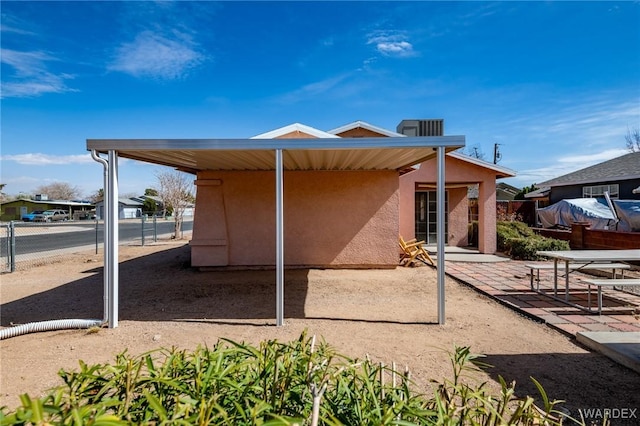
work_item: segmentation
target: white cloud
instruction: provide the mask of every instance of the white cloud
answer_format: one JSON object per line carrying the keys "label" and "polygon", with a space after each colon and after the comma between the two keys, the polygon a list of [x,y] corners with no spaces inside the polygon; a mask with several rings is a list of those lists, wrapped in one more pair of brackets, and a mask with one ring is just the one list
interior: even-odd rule
{"label": "white cloud", "polygon": [[516,110],[505,113],[505,119],[497,127],[499,132],[482,134],[486,139],[493,137],[503,144],[504,165],[517,171],[517,177],[511,182],[523,185],[547,181],[608,160],[626,154],[624,135],[640,119],[640,106],[631,94],[620,92],[601,92],[596,94],[587,94],[580,96],[561,95],[556,97],[548,96],[543,108],[537,108],[530,111]]}
{"label": "white cloud", "polygon": [[349,78],[351,77],[353,73],[344,73],[339,75],[305,85],[298,89],[289,93],[285,94],[278,99],[281,101],[287,103],[292,103],[315,97],[322,94],[326,94],[329,92],[334,90]]}
{"label": "white cloud", "polygon": [[413,49],[413,45],[407,41],[407,37],[404,33],[394,32],[389,33],[381,31],[377,31],[371,34],[370,33],[367,44],[374,44],[380,53],[386,56],[406,57],[415,56],[416,53]]}
{"label": "white cloud", "polygon": [[558,157],[554,162],[542,167],[520,170],[517,173],[517,181],[523,184],[538,183],[550,180],[603,162],[623,155],[629,152],[624,149],[608,149],[603,151],[582,155],[573,155]]}
{"label": "white cloud", "polygon": [[12,161],[22,165],[39,166],[59,165],[82,164],[94,163],[94,161],[88,154],[84,155],[63,155],[63,156],[38,153],[26,153],[28,154],[6,155],[0,156],[1,161]]}
{"label": "white cloud", "polygon": [[47,93],[62,93],[76,90],[70,88],[65,84],[65,80],[73,78],[73,76],[68,74],[56,74],[49,71],[46,63],[57,59],[44,52],[40,51],[23,52],[9,49],[1,49],[0,54],[1,62],[7,65],[13,69],[13,74],[6,75],[3,80],[1,98],[18,97],[32,97]]}
{"label": "white cloud", "polygon": [[568,156],[559,158],[558,161],[562,163],[569,163],[573,164],[578,165],[582,168],[618,157],[629,152],[625,149],[619,148],[621,149],[611,149],[591,154],[583,155]]}
{"label": "white cloud", "polygon": [[174,38],[168,38],[162,35],[149,31],[144,31],[137,36],[133,42],[123,44],[117,48],[115,58],[107,69],[122,72],[138,77],[149,77],[170,80],[182,78],[189,70],[195,68],[204,61],[204,56],[196,51],[194,44],[187,36],[181,33],[176,33]]}
{"label": "white cloud", "polygon": [[[24,35],[33,35],[35,34],[22,28],[16,27],[17,26],[8,25],[5,23],[0,23],[0,31],[3,32],[7,32],[19,34]],[[5,16],[3,16],[3,19],[5,19]],[[23,25],[23,22],[19,24]]]}

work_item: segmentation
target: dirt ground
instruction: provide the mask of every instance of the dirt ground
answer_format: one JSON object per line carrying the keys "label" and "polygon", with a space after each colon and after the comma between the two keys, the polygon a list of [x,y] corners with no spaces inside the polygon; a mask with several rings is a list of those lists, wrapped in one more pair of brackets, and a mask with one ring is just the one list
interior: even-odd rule
{"label": "dirt ground", "polygon": [[[117,354],[126,349],[134,355],[159,347],[195,348],[199,345],[211,345],[222,337],[254,344],[269,338],[286,341],[297,338],[305,329],[350,357],[361,358],[368,354],[372,359],[408,367],[419,387],[430,390],[430,379],[441,380],[452,375],[448,355],[455,346],[470,346],[473,352],[483,354],[493,367],[475,377],[496,389],[499,374],[508,381],[517,380],[517,394],[539,396],[529,376],[540,381],[551,398],[565,400],[564,407],[576,415],[578,409],[601,408],[640,408],[640,375],[578,345],[572,340],[544,325],[525,318],[449,278],[446,282],[446,325],[438,325],[436,271],[428,266],[390,270],[287,270],[285,274],[285,326],[275,327],[275,271],[200,271],[189,268],[189,248],[185,241],[163,241],[150,246],[120,246],[120,270],[119,327],[90,333],[86,330],[50,331],[14,337],[0,341],[0,406],[16,407],[23,392],[37,397],[50,388],[62,383],[56,373],[61,369],[77,369],[79,359],[89,363],[111,363]],[[71,254],[63,261],[0,276],[1,326],[62,318],[103,318],[102,254]]]}

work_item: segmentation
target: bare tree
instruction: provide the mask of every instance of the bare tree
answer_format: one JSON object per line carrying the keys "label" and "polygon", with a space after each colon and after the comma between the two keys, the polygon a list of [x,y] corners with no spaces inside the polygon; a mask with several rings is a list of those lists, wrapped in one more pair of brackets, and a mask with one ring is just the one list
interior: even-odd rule
{"label": "bare tree", "polygon": [[181,230],[185,208],[193,201],[193,186],[188,175],[178,171],[172,171],[170,172],[164,172],[156,174],[159,184],[158,195],[161,199],[165,209],[171,209],[174,217],[174,239],[181,239],[180,229]]}
{"label": "bare tree", "polygon": [[480,145],[476,144],[472,146],[467,146],[461,150],[462,153],[470,157],[475,158],[482,160],[484,160],[485,156],[485,155],[482,150]]}
{"label": "bare tree", "polygon": [[68,200],[77,199],[81,198],[81,191],[77,186],[73,186],[67,183],[61,182],[55,182],[50,184],[44,185],[37,187],[35,193],[45,195],[52,200]]}
{"label": "bare tree", "polygon": [[628,129],[627,133],[625,136],[626,146],[629,152],[640,152],[640,128],[635,128],[632,130]]}
{"label": "bare tree", "polygon": [[104,190],[103,188],[99,188],[99,189],[89,196],[89,200],[94,204],[104,200]]}

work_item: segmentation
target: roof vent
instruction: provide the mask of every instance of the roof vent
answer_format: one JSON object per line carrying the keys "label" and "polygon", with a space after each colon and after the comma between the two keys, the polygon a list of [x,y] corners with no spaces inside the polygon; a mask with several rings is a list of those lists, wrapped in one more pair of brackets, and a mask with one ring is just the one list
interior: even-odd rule
{"label": "roof vent", "polygon": [[444,119],[422,119],[420,120],[402,120],[397,127],[397,132],[410,137],[419,136],[443,136],[444,132]]}

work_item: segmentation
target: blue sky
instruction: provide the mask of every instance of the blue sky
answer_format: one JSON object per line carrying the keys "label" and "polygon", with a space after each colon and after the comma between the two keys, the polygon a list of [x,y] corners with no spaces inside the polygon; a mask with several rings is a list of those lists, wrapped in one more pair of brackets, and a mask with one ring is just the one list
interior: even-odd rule
{"label": "blue sky", "polygon": [[[2,85],[0,178],[6,194],[32,193],[38,185],[65,181],[89,195],[102,186],[102,169],[86,151],[86,138],[246,138],[296,122],[327,131],[358,119],[393,131],[402,119],[444,118],[446,135],[465,134],[468,150],[476,148],[491,162],[495,143],[503,156],[499,164],[517,171],[518,176],[504,181],[519,187],[540,182],[625,153],[625,133],[640,126],[640,2],[151,2],[1,2]],[[121,160],[121,194],[138,193],[156,185],[159,166]]]}

